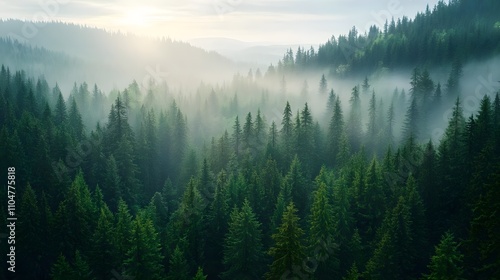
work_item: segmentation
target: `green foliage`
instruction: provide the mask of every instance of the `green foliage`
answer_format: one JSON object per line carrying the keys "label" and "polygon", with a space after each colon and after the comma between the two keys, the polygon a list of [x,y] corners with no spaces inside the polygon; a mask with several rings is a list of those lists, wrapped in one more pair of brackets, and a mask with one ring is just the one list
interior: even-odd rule
{"label": "green foliage", "polygon": [[452,233],[447,232],[443,235],[439,245],[435,249],[435,254],[431,258],[431,263],[428,265],[431,274],[425,275],[425,279],[432,280],[448,280],[455,279],[453,280],[466,279],[462,277],[463,273],[462,262],[463,256],[458,249],[458,244],[454,241],[454,237]]}
{"label": "green foliage", "polygon": [[262,276],[262,268],[264,254],[263,253],[261,226],[247,200],[246,199],[240,211],[234,208],[229,224],[229,231],[225,238],[224,247],[224,263],[227,269],[221,276],[225,279],[256,279]]}
{"label": "green foliage", "polygon": [[130,241],[131,245],[127,253],[127,258],[125,262],[126,275],[131,276],[137,279],[164,279],[164,269],[162,263],[163,257],[161,254],[161,246],[158,239],[158,235],[151,220],[142,218],[138,215],[132,223]]}
{"label": "green foliage", "polygon": [[275,242],[274,246],[270,248],[269,253],[274,259],[273,263],[270,265],[269,270],[266,274],[266,279],[278,279],[282,277],[302,277],[308,274],[303,271],[302,264],[305,257],[305,248],[302,242],[302,237],[304,233],[299,224],[299,218],[296,214],[297,210],[291,201],[282,217],[282,222],[277,231],[272,237]]}
{"label": "green foliage", "polygon": [[183,252],[178,245],[176,247],[171,256],[169,260],[169,271],[167,275],[167,280],[187,280],[189,279],[188,274],[189,276],[189,268],[185,257]]}
{"label": "green foliage", "polygon": [[315,272],[316,277],[320,278],[320,279],[338,274],[337,244],[333,234],[336,232],[333,208],[329,201],[326,184],[321,183],[318,189],[314,193],[314,197],[311,209],[309,239],[309,250],[318,262],[318,266]]}
{"label": "green foliage", "polygon": [[196,274],[192,279],[195,280],[206,280],[207,276],[203,274],[203,269],[200,267],[199,266]]}

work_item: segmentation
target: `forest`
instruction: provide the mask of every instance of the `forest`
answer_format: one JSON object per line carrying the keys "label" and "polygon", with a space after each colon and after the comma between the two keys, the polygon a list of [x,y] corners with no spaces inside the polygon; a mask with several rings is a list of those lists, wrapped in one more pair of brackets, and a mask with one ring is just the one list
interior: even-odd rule
{"label": "forest", "polygon": [[[499,2],[489,0],[470,8],[472,0],[454,0],[418,14],[413,21],[406,18],[388,23],[383,32],[374,26],[368,34],[358,35],[354,28],[347,37],[333,38],[316,51],[289,50],[275,68],[272,64],[266,71],[249,69],[247,76],[237,73],[224,83],[204,81],[186,87],[150,80],[147,85],[131,78],[126,86],[104,90],[97,83],[68,81],[64,68],[87,65],[82,59],[0,37],[0,185],[2,219],[8,224],[8,171],[15,167],[16,213],[16,279],[157,279],[180,280],[223,279],[425,279],[500,279],[500,97],[499,66],[500,40]],[[0,238],[0,258],[5,267],[0,279],[8,279],[9,243]],[[367,41],[346,56],[341,47],[350,42]],[[42,72],[60,70],[61,79],[52,73],[49,81]],[[66,91],[60,83],[71,85]]]}

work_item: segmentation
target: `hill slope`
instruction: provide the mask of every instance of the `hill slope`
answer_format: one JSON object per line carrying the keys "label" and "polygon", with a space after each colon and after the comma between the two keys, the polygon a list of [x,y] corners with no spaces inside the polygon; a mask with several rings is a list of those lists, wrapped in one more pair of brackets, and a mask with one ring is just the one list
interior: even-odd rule
{"label": "hill slope", "polygon": [[[38,47],[53,51],[64,53],[72,57],[78,58],[85,62],[85,69],[81,69],[80,74],[74,77],[80,81],[86,80],[99,83],[109,87],[116,85],[121,86],[133,79],[146,83],[151,78],[161,76],[170,83],[192,83],[197,80],[219,80],[237,71],[235,64],[228,59],[214,52],[209,52],[182,42],[177,42],[170,39],[154,39],[118,33],[110,33],[105,30],[58,22],[51,22],[42,24],[17,20],[0,21],[0,38],[12,38],[27,46]],[[37,31],[33,36],[23,36],[23,26],[34,25]],[[0,63],[8,64],[8,58],[14,53],[3,53],[0,57]]]}
{"label": "hill slope", "polygon": [[360,71],[368,73],[383,68],[390,68],[424,66],[429,67],[451,63],[455,59],[459,59],[465,62],[470,60],[487,58],[500,53],[500,2],[495,0],[476,1],[472,0],[452,0],[447,4],[442,0],[431,11],[428,7],[424,13],[419,13],[413,20],[405,17],[387,22],[382,30],[376,26],[372,26],[367,34],[359,34],[355,26],[347,35],[342,35],[337,38],[333,37],[316,51],[314,49],[306,50],[300,47],[294,55],[291,50],[286,53],[278,65],[278,69],[283,71],[298,70],[313,67],[323,67],[330,68],[335,74],[359,73]]}

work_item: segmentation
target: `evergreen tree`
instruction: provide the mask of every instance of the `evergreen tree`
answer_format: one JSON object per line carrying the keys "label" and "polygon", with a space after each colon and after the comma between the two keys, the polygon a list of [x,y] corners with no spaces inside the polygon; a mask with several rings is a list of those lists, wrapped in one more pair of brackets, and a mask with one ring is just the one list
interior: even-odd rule
{"label": "evergreen tree", "polygon": [[361,125],[361,103],[359,93],[359,87],[355,86],[352,90],[350,101],[351,106],[350,109],[349,118],[347,124],[347,133],[349,142],[351,147],[352,147],[353,151],[357,151],[361,146],[362,132]]}
{"label": "evergreen tree", "polygon": [[103,184],[103,195],[105,200],[108,205],[111,205],[112,209],[117,209],[118,205],[118,201],[121,197],[121,181],[118,172],[117,164],[115,159],[112,154],[106,162],[106,167],[105,176]]}
{"label": "evergreen tree", "polygon": [[327,149],[328,155],[328,161],[333,167],[340,162],[336,161],[338,156],[341,152],[342,139],[347,136],[345,134],[344,121],[343,116],[342,109],[339,97],[337,96],[333,113],[333,115],[330,121],[328,133],[328,139],[327,143],[328,147]]}
{"label": "evergreen tree", "polygon": [[263,265],[263,257],[261,225],[258,221],[250,205],[248,200],[245,200],[240,212],[235,209],[231,215],[231,219],[229,223],[229,231],[225,238],[224,247],[224,263],[228,269],[222,275],[224,279],[256,279],[262,276],[262,272],[259,268]]}
{"label": "evergreen tree", "polygon": [[72,99],[72,100],[69,112],[68,121],[69,126],[71,129],[72,135],[75,140],[79,141],[83,139],[84,135],[84,128],[83,121],[76,103],[75,99]]}
{"label": "evergreen tree", "polygon": [[75,258],[73,271],[72,275],[70,279],[81,280],[93,280],[95,279],[92,274],[93,274],[91,269],[84,257],[82,256],[78,250],[75,253]]}
{"label": "evergreen tree", "polygon": [[181,247],[177,246],[176,247],[171,256],[169,260],[169,271],[166,278],[168,280],[187,280],[189,279],[188,274],[189,276],[189,268],[185,258],[184,253],[180,248]]}
{"label": "evergreen tree", "polygon": [[158,235],[151,220],[137,216],[135,220],[132,223],[131,234],[130,238],[131,244],[127,253],[127,258],[125,262],[126,275],[139,279],[163,279],[164,273],[162,262],[163,257],[161,254],[161,246],[158,239]]}
{"label": "evergreen tree", "polygon": [[463,73],[462,68],[462,64],[460,60],[459,59],[455,59],[452,64],[452,68],[449,75],[446,86],[448,96],[453,97],[459,94],[460,87],[459,83]]}
{"label": "evergreen tree", "polygon": [[41,256],[44,254],[41,244],[41,228],[44,227],[51,226],[46,224],[41,224],[41,214],[39,209],[36,194],[29,183],[21,197],[18,218],[18,228],[17,235],[19,246],[19,263],[20,269],[16,272],[28,278],[35,278],[35,274],[39,268]]}
{"label": "evergreen tree", "polygon": [[328,199],[327,188],[325,184],[321,183],[318,189],[314,193],[313,203],[311,209],[309,240],[310,250],[314,257],[318,262],[318,266],[315,272],[316,277],[323,279],[338,274],[338,260],[336,254],[338,252],[334,252],[334,234],[336,230],[335,225],[333,208]]}
{"label": "evergreen tree", "polygon": [[51,275],[52,279],[56,280],[60,280],[73,279],[70,277],[73,277],[73,273],[72,269],[64,256],[65,255],[60,254],[57,260],[52,267]]}
{"label": "evergreen tree", "polygon": [[462,277],[463,272],[462,263],[463,255],[459,252],[458,248],[458,244],[454,241],[454,237],[452,233],[446,232],[443,236],[438,246],[435,247],[435,255],[431,257],[431,262],[428,267],[430,271],[430,274],[424,276],[424,279],[433,280],[455,280],[466,279]]}
{"label": "evergreen tree", "polygon": [[412,241],[411,222],[409,210],[404,198],[401,196],[398,201],[398,203],[386,220],[386,223],[383,227],[380,238],[372,257],[367,264],[364,278],[369,279],[400,279],[404,276],[407,276],[409,271],[413,268],[412,258],[408,249]]}
{"label": "evergreen tree", "polygon": [[278,229],[277,233],[273,234],[273,240],[275,241],[275,245],[269,250],[269,254],[275,259],[270,266],[268,273],[266,273],[266,279],[280,279],[283,277],[298,277],[300,278],[307,277],[307,273],[303,269],[302,264],[305,257],[305,250],[301,240],[304,233],[299,224],[299,218],[296,214],[297,210],[292,201],[287,207],[283,215],[281,224]]}
{"label": "evergreen tree", "polygon": [[376,137],[378,132],[377,121],[377,110],[375,93],[373,90],[372,95],[369,104],[368,115],[369,121],[368,119],[367,128],[367,136],[366,134],[367,143],[372,150],[374,153],[374,151],[376,144],[374,140]]}
{"label": "evergreen tree", "polygon": [[328,86],[327,81],[324,74],[322,74],[322,76],[320,80],[319,87],[319,92],[321,95],[325,95],[327,92],[327,88]]}
{"label": "evergreen tree", "polygon": [[234,123],[233,128],[232,141],[235,154],[238,159],[240,152],[240,149],[241,151],[242,133],[241,126],[239,121],[239,117],[237,116]]}
{"label": "evergreen tree", "polygon": [[[283,188],[287,190],[285,193],[289,192],[293,201],[297,201],[297,207],[299,214],[299,216],[304,217],[309,205],[310,187],[308,187],[307,182],[302,170],[302,166],[297,156],[296,155],[291,164],[288,172],[283,181]],[[286,202],[289,203],[289,201]]]}
{"label": "evergreen tree", "polygon": [[363,82],[362,87],[362,93],[366,95],[369,91],[371,86],[369,83],[369,80],[367,76],[366,76]]}
{"label": "evergreen tree", "polygon": [[132,221],[132,217],[129,212],[126,202],[120,199],[118,203],[118,211],[116,215],[116,224],[114,228],[114,236],[113,240],[114,242],[114,246],[117,251],[116,257],[118,258],[117,263],[123,265],[126,259],[126,255],[128,251],[131,246],[131,237]]}
{"label": "evergreen tree", "polygon": [[203,269],[200,267],[199,266],[196,274],[193,278],[193,280],[206,280],[207,276],[203,274]]}
{"label": "evergreen tree", "polygon": [[284,156],[285,154],[285,164],[287,164],[291,161],[291,157],[293,146],[293,131],[292,114],[291,107],[288,101],[284,110],[282,121],[281,123],[282,127],[280,131],[281,142]]}
{"label": "evergreen tree", "polygon": [[112,267],[113,268],[118,267],[117,257],[117,249],[114,240],[114,219],[113,215],[107,206],[105,205],[99,209],[99,216],[96,229],[95,230],[92,237],[92,248],[89,257],[93,272],[99,279],[104,279],[112,277],[110,273]]}
{"label": "evergreen tree", "polygon": [[419,113],[418,111],[416,98],[412,98],[412,101],[406,112],[404,123],[402,141],[406,141],[410,139],[417,139],[419,136],[419,125],[418,127],[419,119]]}

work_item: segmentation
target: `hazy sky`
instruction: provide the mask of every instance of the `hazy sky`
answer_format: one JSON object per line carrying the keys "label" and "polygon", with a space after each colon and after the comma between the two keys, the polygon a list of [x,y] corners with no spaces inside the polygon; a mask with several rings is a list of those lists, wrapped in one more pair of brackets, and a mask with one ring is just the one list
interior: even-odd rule
{"label": "hazy sky", "polygon": [[30,20],[54,20],[84,24],[108,29],[154,36],[164,36],[179,40],[209,37],[223,37],[252,42],[263,42],[281,44],[316,44],[324,42],[333,35],[344,34],[355,24],[362,33],[371,24],[382,25],[387,17],[397,18],[406,15],[412,18],[419,11],[424,11],[427,4],[432,8],[439,0],[144,0],[138,1],[122,0],[18,0],[16,1],[0,1],[0,19],[12,18]]}

